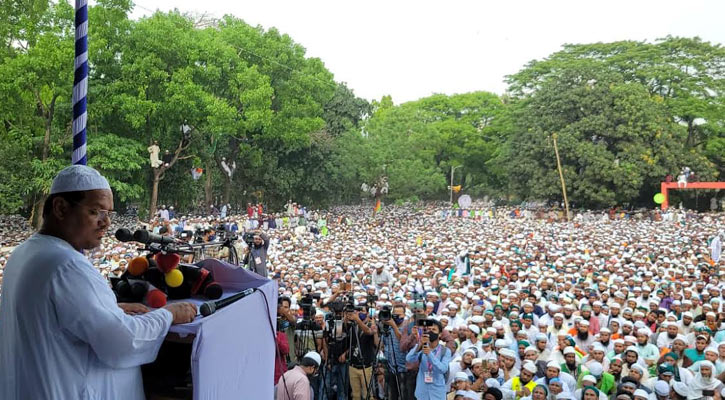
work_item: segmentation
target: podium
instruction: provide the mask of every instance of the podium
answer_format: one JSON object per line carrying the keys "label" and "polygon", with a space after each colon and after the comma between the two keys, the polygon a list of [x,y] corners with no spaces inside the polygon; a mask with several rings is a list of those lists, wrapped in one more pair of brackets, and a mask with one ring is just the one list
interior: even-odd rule
{"label": "podium", "polygon": [[[191,372],[193,400],[256,399],[273,399],[274,384],[275,330],[278,291],[276,282],[239,267],[214,259],[208,259],[196,264],[213,272],[215,281],[222,285],[224,298],[249,288],[258,288],[255,292],[207,317],[198,316],[192,323],[172,326],[157,359],[168,356],[190,355],[190,368],[182,368]],[[152,379],[149,370],[153,375],[154,363],[144,370],[144,379]],[[190,301],[199,306],[207,299],[194,298],[183,301]],[[150,396],[149,398],[165,399],[178,397]],[[167,360],[165,364],[174,363],[178,360]]]}

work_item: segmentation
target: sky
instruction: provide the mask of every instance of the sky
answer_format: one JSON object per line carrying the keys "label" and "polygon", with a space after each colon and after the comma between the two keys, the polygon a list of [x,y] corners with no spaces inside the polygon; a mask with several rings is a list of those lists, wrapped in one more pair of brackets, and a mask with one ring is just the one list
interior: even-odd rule
{"label": "sky", "polygon": [[180,0],[138,0],[131,16],[140,19],[156,10],[167,11],[176,8],[183,12],[204,13],[214,17],[231,14],[254,26],[275,27],[306,48],[308,56],[320,58],[338,81],[347,83],[357,96],[371,100],[390,94],[396,104],[421,98],[436,93],[452,94],[483,90],[500,94],[506,91],[505,76],[520,71],[530,60],[541,59],[559,50],[564,43],[588,43],[624,40],[652,41],[667,35],[692,37],[697,36],[714,43],[725,43],[725,0],[609,0],[605,1],[569,0],[428,1],[388,0],[347,1],[343,0],[210,0],[202,1]]}

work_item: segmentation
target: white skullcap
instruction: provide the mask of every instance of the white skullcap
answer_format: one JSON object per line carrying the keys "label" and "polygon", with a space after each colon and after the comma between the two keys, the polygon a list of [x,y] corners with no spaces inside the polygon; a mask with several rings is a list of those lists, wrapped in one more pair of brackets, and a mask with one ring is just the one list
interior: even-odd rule
{"label": "white skullcap", "polygon": [[514,351],[508,348],[504,348],[499,351],[499,354],[502,356],[510,358],[516,358],[516,355]]}
{"label": "white skullcap", "polygon": [[589,368],[589,372],[596,377],[600,376],[603,372],[603,367],[601,363],[595,361],[595,362],[590,363]]}
{"label": "white skullcap", "polygon": [[468,381],[468,375],[464,372],[457,372],[455,375],[455,381]]}
{"label": "white skullcap", "polygon": [[596,383],[597,379],[593,375],[589,374],[587,374],[582,378],[582,382],[584,381],[588,381],[594,383]]}
{"label": "white skullcap", "polygon": [[84,165],[73,165],[63,169],[57,174],[52,183],[50,194],[81,191],[100,190],[111,190],[110,186],[106,178],[102,176],[99,172],[92,168]]}
{"label": "white skullcap", "polygon": [[533,374],[534,374],[537,372],[537,368],[536,367],[533,363],[529,362],[527,362],[523,364],[522,368]]}
{"label": "white skullcap", "polygon": [[311,359],[316,362],[316,363],[319,367],[321,363],[321,356],[316,352],[312,351],[305,354],[303,358],[307,358]]}
{"label": "white skullcap", "polygon": [[654,389],[657,395],[662,396],[668,396],[670,392],[670,388],[669,384],[665,381],[661,380],[657,380],[654,386]]}
{"label": "white skullcap", "polygon": [[575,354],[575,349],[573,347],[569,346],[565,348],[563,352],[564,355],[571,354]]}
{"label": "white skullcap", "polygon": [[677,393],[682,396],[686,398],[688,398],[690,394],[690,391],[688,385],[682,382],[677,382],[677,381],[672,385],[672,389]]}
{"label": "white skullcap", "polygon": [[649,397],[646,391],[642,389],[636,389],[634,393],[634,397],[641,397],[645,399],[648,399]]}
{"label": "white skullcap", "polygon": [[561,367],[556,361],[552,360],[547,363],[547,368],[555,368],[559,370],[561,370]]}
{"label": "white skullcap", "polygon": [[490,388],[492,387],[495,388],[500,388],[500,384],[497,379],[492,378],[488,378],[485,382],[486,386]]}
{"label": "white skullcap", "polygon": [[476,325],[470,324],[472,325],[468,325],[468,329],[470,330],[476,335],[480,334],[480,328]]}

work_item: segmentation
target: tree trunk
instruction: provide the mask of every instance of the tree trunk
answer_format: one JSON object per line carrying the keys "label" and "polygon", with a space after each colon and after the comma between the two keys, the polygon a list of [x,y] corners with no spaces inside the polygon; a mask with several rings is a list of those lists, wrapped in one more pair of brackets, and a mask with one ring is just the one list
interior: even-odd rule
{"label": "tree trunk", "polygon": [[37,230],[41,227],[43,222],[42,211],[43,205],[45,201],[46,196],[40,194],[40,198],[36,201],[34,201],[30,216],[29,221],[33,227]]}
{"label": "tree trunk", "polygon": [[151,220],[156,213],[158,197],[158,191],[160,180],[161,174],[161,170],[162,169],[158,168],[153,170],[153,174],[154,172],[150,202],[148,220]]}
{"label": "tree trunk", "polygon": [[230,194],[232,183],[231,179],[225,179],[225,183],[223,196],[223,200],[224,204],[230,204]]}
{"label": "tree trunk", "polygon": [[205,191],[205,203],[207,210],[211,207],[213,200],[212,184],[211,167],[212,164],[209,160],[206,164],[206,169],[205,174],[206,172]]}
{"label": "tree trunk", "polygon": [[43,138],[42,157],[42,161],[46,161],[48,157],[50,140],[51,132],[51,125],[52,121],[47,119],[46,119],[44,139]]}

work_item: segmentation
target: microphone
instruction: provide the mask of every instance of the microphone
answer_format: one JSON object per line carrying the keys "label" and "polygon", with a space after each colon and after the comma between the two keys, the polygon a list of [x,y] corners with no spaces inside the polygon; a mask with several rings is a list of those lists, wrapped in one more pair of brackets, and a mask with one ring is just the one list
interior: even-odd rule
{"label": "microphone", "polygon": [[173,243],[176,241],[171,237],[163,236],[144,230],[136,230],[133,235],[133,240],[142,243],[147,244],[152,243],[156,243],[164,245]]}
{"label": "microphone", "polygon": [[128,229],[124,228],[119,228],[115,233],[115,238],[120,241],[123,242],[127,242],[132,241],[134,240],[133,235]]}
{"label": "microphone", "polygon": [[214,313],[218,310],[227,306],[253,293],[258,288],[250,288],[224,299],[213,301],[209,301],[202,304],[199,310],[202,316],[206,317]]}

